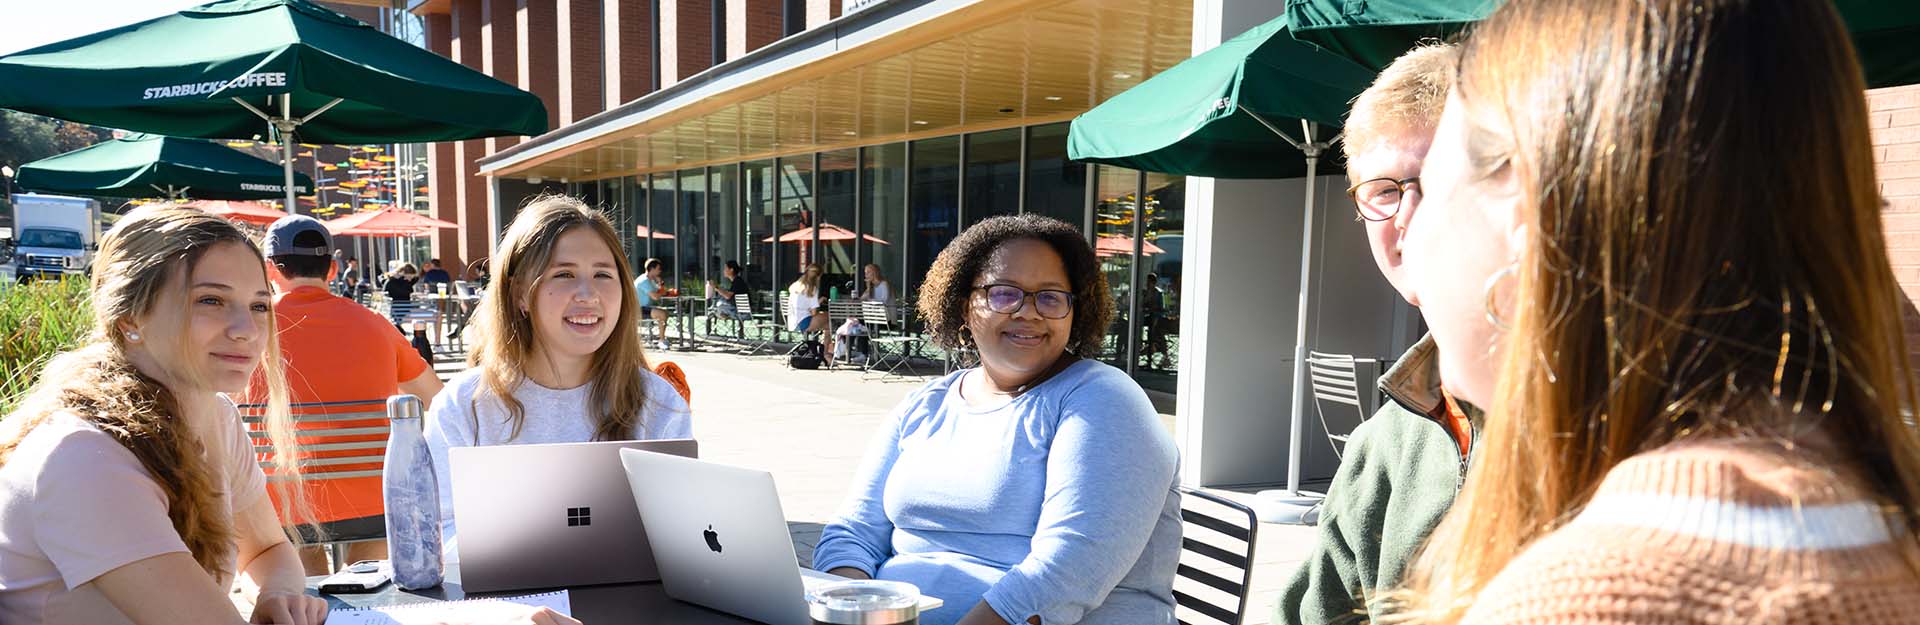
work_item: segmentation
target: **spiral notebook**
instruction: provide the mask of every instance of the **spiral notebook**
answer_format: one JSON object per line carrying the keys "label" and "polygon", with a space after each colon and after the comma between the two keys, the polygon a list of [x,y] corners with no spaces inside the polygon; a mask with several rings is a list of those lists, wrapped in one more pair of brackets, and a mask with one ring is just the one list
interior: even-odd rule
{"label": "spiral notebook", "polygon": [[497,616],[501,607],[510,604],[549,608],[561,614],[571,616],[569,591],[561,590],[545,593],[508,597],[471,599],[456,601],[440,601],[370,608],[338,609],[330,611],[327,621],[328,625],[421,625],[449,622],[472,622],[488,616]]}

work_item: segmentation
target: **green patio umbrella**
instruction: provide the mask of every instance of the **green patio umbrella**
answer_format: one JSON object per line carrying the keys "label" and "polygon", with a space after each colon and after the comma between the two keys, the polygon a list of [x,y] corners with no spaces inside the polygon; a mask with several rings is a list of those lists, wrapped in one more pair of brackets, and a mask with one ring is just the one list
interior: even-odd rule
{"label": "green patio umbrella", "polygon": [[[1300,461],[1306,403],[1306,369],[1308,298],[1315,212],[1316,179],[1319,162],[1338,135],[1316,137],[1322,126],[1338,126],[1349,107],[1348,102],[1371,83],[1374,72],[1291,37],[1282,18],[1268,22],[1183,62],[1114,97],[1073,120],[1068,139],[1069,158],[1159,172],[1221,178],[1307,178],[1292,394],[1293,416],[1289,432],[1288,495],[1275,503],[1280,512],[1262,518],[1272,522],[1310,522],[1319,498],[1300,494]],[[1291,158],[1294,151],[1306,158]]]}
{"label": "green patio umbrella", "polygon": [[[136,134],[25,164],[19,170],[17,181],[23,187],[42,192],[125,198],[148,198],[153,197],[228,200],[276,199],[285,195],[282,167],[208,140]],[[309,193],[313,183],[307,175],[295,173],[295,193]]]}
{"label": "green patio umbrella", "polygon": [[[305,0],[225,0],[187,9],[178,13],[0,57],[0,107],[74,121],[172,136],[245,139],[276,133],[283,148],[283,182],[291,188],[292,134],[309,143],[433,142],[495,136],[542,134],[546,129],[546,109],[535,96]],[[294,204],[290,188],[286,199],[290,212]]]}
{"label": "green patio umbrella", "polygon": [[[1446,38],[1489,14],[1502,3],[1498,0],[1305,0],[1288,1],[1285,15],[1296,39],[1310,42],[1373,69],[1380,70],[1422,38]],[[1850,31],[1870,88],[1886,87],[1920,83],[1920,2],[1887,0],[1838,0],[1834,1]]]}

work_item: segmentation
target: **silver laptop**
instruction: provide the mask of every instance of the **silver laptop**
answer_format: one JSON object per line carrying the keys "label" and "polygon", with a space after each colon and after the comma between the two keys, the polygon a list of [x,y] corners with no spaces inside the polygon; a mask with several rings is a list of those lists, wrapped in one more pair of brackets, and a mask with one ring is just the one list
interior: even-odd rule
{"label": "silver laptop", "polygon": [[[811,625],[807,610],[807,589],[846,578],[800,568],[773,480],[769,473],[640,450],[621,450],[620,455],[652,549],[664,590],[670,597],[773,625]],[[923,613],[942,605],[938,599],[924,596],[919,610]]]}
{"label": "silver laptop", "polygon": [[449,455],[461,587],[468,592],[478,592],[652,581],[660,578],[620,462],[620,449],[640,449],[688,457],[697,455],[697,444],[693,439],[467,447],[454,447]]}

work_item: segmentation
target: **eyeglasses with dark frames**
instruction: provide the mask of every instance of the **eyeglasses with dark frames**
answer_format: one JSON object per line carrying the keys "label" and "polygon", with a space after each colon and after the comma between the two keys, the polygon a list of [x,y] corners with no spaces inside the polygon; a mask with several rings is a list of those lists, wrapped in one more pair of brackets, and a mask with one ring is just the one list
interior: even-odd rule
{"label": "eyeglasses with dark frames", "polygon": [[1420,184],[1420,178],[1416,176],[1403,179],[1397,179],[1386,177],[1372,179],[1361,182],[1347,189],[1347,194],[1355,203],[1358,218],[1367,221],[1384,221],[1392,219],[1396,216],[1408,186]]}
{"label": "eyeglasses with dark frames", "polygon": [[994,312],[1009,315],[1017,314],[1024,306],[1028,299],[1033,300],[1035,311],[1042,317],[1048,319],[1064,319],[1073,312],[1074,295],[1070,292],[1050,289],[1035,291],[1027,291],[1017,286],[1005,284],[989,284],[975,287],[975,291],[984,291],[987,307]]}

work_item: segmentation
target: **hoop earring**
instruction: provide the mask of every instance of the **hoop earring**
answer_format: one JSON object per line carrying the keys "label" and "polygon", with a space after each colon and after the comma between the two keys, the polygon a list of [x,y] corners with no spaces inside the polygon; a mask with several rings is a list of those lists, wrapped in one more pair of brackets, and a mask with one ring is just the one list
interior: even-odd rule
{"label": "hoop earring", "polygon": [[1501,281],[1514,274],[1518,267],[1518,262],[1514,261],[1499,269],[1486,279],[1483,289],[1483,307],[1485,316],[1488,322],[1500,331],[1507,331],[1511,328],[1497,313],[1494,301],[1494,291]]}

